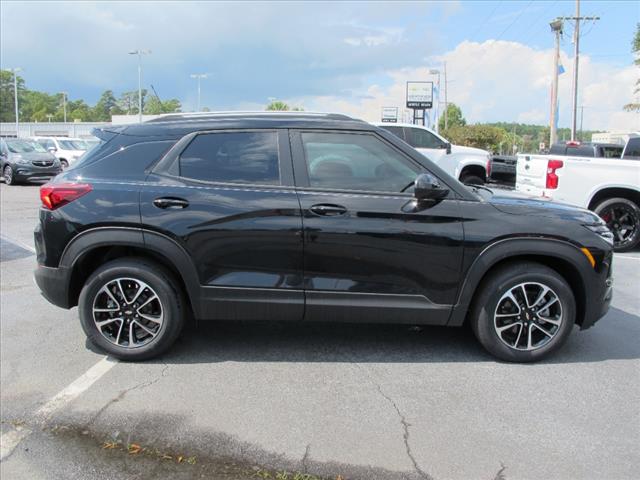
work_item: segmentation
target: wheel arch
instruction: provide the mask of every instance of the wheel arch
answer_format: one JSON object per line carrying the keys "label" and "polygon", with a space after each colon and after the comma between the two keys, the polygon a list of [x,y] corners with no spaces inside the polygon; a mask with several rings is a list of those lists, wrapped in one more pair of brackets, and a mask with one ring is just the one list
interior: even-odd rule
{"label": "wheel arch", "polygon": [[509,239],[496,242],[488,247],[476,258],[467,272],[464,283],[460,290],[456,304],[453,309],[448,326],[459,326],[464,324],[478,290],[485,278],[497,269],[507,265],[524,261],[540,263],[554,270],[565,279],[573,291],[576,301],[576,324],[582,325],[586,312],[588,288],[583,276],[591,267],[587,259],[577,246],[564,241],[552,239],[522,239]]}
{"label": "wheel arch", "polygon": [[460,179],[467,174],[479,176],[479,177],[484,179],[485,183],[487,180],[487,175],[486,166],[479,164],[474,161],[474,163],[461,164],[459,167],[460,169],[458,176],[459,180]]}
{"label": "wheel arch", "polygon": [[196,269],[186,252],[176,241],[160,233],[135,228],[123,227],[100,227],[83,232],[74,238],[68,245],[62,255],[59,266],[70,270],[68,291],[69,307],[77,305],[80,292],[87,278],[101,265],[110,260],[126,257],[140,257],[147,258],[163,266],[171,271],[183,290],[189,302],[194,313],[199,313],[199,281]]}
{"label": "wheel arch", "polygon": [[587,206],[588,209],[592,210],[600,203],[604,200],[611,198],[625,198],[634,202],[640,208],[640,190],[637,190],[631,187],[619,186],[610,186],[608,187],[604,187],[592,194]]}

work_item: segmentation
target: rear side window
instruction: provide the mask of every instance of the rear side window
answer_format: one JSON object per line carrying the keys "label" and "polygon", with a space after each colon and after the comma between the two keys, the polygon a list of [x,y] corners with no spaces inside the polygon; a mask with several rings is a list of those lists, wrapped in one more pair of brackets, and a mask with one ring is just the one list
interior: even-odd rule
{"label": "rear side window", "polygon": [[387,126],[385,125],[380,127],[388,131],[403,140],[405,139],[403,131],[403,127],[397,126]]}
{"label": "rear side window", "polygon": [[429,131],[417,128],[405,127],[406,142],[415,148],[435,149],[442,148],[443,142]]}
{"label": "rear side window", "polygon": [[640,137],[635,137],[629,139],[626,147],[624,153],[624,158],[640,158]]}
{"label": "rear side window", "polygon": [[163,140],[161,141],[142,142],[119,147],[113,152],[89,164],[83,164],[73,169],[78,169],[83,168],[90,175],[94,175],[102,177],[138,177],[145,174],[145,169],[155,162],[162,156],[175,144],[175,140]]}
{"label": "rear side window", "polygon": [[201,181],[229,183],[275,185],[280,184],[277,138],[277,132],[226,132],[201,134],[196,136],[180,155],[179,162],[180,176]]}
{"label": "rear side window", "polygon": [[570,156],[587,157],[595,157],[595,148],[590,145],[582,145],[575,147],[567,147],[566,155]]}
{"label": "rear side window", "polygon": [[605,147],[601,147],[601,156],[605,158],[620,158],[622,154],[623,147],[622,147],[603,146]]}

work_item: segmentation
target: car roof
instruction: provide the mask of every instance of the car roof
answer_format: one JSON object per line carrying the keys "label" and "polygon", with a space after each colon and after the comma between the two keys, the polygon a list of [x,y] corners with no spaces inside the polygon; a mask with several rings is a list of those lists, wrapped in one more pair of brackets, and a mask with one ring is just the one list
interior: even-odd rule
{"label": "car roof", "polygon": [[349,130],[375,130],[375,127],[368,123],[342,114],[330,113],[302,112],[213,112],[168,114],[139,124],[111,127],[104,127],[102,130],[137,136],[174,135],[183,135],[189,132],[222,129],[308,128],[342,129]]}

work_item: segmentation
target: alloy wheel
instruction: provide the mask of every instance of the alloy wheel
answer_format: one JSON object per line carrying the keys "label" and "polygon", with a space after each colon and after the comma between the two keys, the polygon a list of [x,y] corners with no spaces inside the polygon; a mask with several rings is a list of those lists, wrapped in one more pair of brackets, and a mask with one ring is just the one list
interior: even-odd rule
{"label": "alloy wheel", "polygon": [[563,319],[563,313],[562,304],[559,297],[549,286],[535,282],[527,282],[511,287],[498,301],[494,315],[494,328],[497,335],[504,344],[513,349],[523,351],[530,351],[538,349],[548,344],[559,332]]}
{"label": "alloy wheel", "polygon": [[147,283],[135,278],[118,278],[109,281],[100,288],[93,301],[93,320],[98,331],[110,342],[120,347],[129,348],[138,348],[151,342],[159,333],[163,325],[164,313],[163,306],[158,295]]}
{"label": "alloy wheel", "polygon": [[11,167],[7,165],[4,169],[3,175],[5,180],[5,184],[10,185],[12,184],[13,176],[12,168]]}
{"label": "alloy wheel", "polygon": [[606,223],[614,237],[614,248],[623,248],[635,238],[636,232],[639,227],[640,220],[632,207],[623,203],[615,203],[610,205],[600,212],[600,216]]}

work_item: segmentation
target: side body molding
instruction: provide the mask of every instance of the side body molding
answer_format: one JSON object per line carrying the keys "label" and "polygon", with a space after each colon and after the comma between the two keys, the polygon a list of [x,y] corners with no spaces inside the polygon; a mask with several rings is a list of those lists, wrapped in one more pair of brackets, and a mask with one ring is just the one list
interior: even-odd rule
{"label": "side body molding", "polygon": [[[589,262],[577,246],[565,241],[547,238],[538,238],[518,237],[499,240],[486,247],[475,259],[464,276],[464,282],[460,290],[456,304],[453,309],[447,325],[452,326],[459,326],[463,324],[475,292],[481,285],[481,281],[485,274],[495,265],[501,261],[512,257],[533,256],[539,256],[559,260],[569,265],[577,272],[585,274],[577,277],[581,279],[589,278],[588,272],[591,268]],[[585,286],[580,279],[580,287],[584,292]]]}
{"label": "side body molding", "polygon": [[84,231],[75,237],[67,246],[63,252],[59,266],[70,271],[81,257],[96,248],[107,246],[126,246],[135,247],[151,251],[168,263],[171,268],[178,272],[185,284],[187,293],[196,317],[200,317],[200,300],[199,296],[200,286],[196,269],[188,254],[176,241],[165,235],[148,230],[132,227],[99,227]]}

